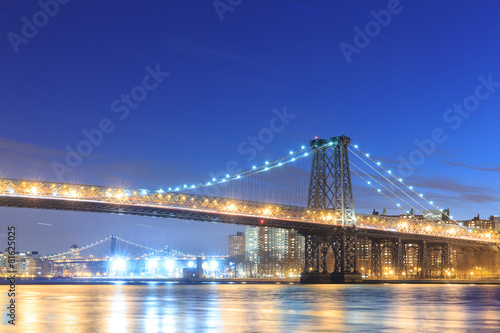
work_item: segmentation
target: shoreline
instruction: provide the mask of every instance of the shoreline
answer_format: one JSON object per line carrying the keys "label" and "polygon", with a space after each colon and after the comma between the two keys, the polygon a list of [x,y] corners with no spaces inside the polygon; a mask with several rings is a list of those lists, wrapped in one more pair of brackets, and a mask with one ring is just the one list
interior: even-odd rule
{"label": "shoreline", "polygon": [[[175,279],[153,278],[16,278],[16,285],[119,285],[123,284],[130,285],[143,285],[152,284],[175,285],[195,285],[218,284],[285,284],[300,285],[300,278],[280,278],[282,279],[270,278],[236,279]],[[438,284],[481,285],[500,285],[500,278],[492,278],[490,279],[479,279],[475,280],[465,279],[441,280],[436,279],[420,280],[371,280],[365,279],[358,285],[395,284]],[[10,283],[8,278],[4,278],[0,280],[0,285],[6,285]]]}

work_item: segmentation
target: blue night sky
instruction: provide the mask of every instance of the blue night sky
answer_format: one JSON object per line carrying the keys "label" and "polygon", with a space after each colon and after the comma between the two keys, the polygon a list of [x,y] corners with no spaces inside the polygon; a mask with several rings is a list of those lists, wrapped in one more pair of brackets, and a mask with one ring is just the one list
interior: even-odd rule
{"label": "blue night sky", "polygon": [[[381,160],[442,207],[450,207],[455,218],[466,219],[480,213],[482,217],[500,213],[499,204],[500,42],[499,1],[381,1],[219,1],[217,10],[212,1],[67,1],[48,8],[53,17],[38,13],[43,9],[36,1],[0,1],[0,177],[74,182],[111,186],[156,188],[210,179],[212,173],[225,172],[228,161],[235,160],[244,169],[281,156],[316,136],[327,138],[345,133],[364,151]],[[18,226],[18,250],[38,250],[43,253],[66,250],[74,241],[81,246],[112,234],[154,247],[168,246],[190,253],[227,254],[227,236],[243,227],[124,216],[0,208],[0,246],[3,250],[9,223]],[[69,171],[66,162],[67,149],[74,149],[85,137],[83,132],[98,128],[108,120],[108,133]],[[286,108],[286,123],[255,157],[248,152],[250,136],[255,136]],[[391,203],[366,188],[358,188],[357,211],[364,212],[385,208],[396,213]],[[121,99],[134,91],[140,102]],[[67,166],[57,172],[53,165]],[[441,133],[431,143],[433,132]],[[381,25],[373,18],[376,11]],[[39,27],[29,27],[37,20]]]}

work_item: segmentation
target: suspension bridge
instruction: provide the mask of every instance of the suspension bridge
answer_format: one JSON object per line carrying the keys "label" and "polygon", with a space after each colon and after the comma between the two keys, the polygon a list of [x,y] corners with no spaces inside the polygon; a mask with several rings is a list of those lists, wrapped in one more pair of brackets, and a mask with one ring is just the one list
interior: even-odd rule
{"label": "suspension bridge", "polygon": [[[41,257],[44,259],[49,259],[60,260],[72,258],[73,261],[98,260],[106,260],[107,258],[119,256],[120,257],[132,257],[143,258],[156,255],[160,255],[174,257],[176,256],[183,257],[197,258],[195,255],[188,254],[166,247],[161,249],[157,249],[130,241],[114,235],[111,235],[100,240],[75,249],[71,249],[65,252],[56,253]],[[83,256],[81,252],[84,251],[88,251],[97,249],[97,255],[87,255]],[[117,246],[120,241],[125,246]],[[78,256],[74,254],[78,252]]]}
{"label": "suspension bridge", "polygon": [[[0,178],[0,206],[63,210],[120,214],[221,223],[284,228],[298,230],[305,238],[305,265],[301,280],[305,283],[335,283],[360,282],[361,276],[358,267],[356,246],[359,239],[369,239],[372,245],[371,261],[375,272],[380,272],[382,251],[386,248],[390,249],[397,274],[401,275],[407,262],[408,247],[416,247],[419,271],[422,277],[430,276],[433,265],[439,265],[441,274],[450,266],[451,247],[489,253],[497,251],[500,241],[499,235],[490,230],[466,228],[442,211],[443,219],[435,221],[417,217],[409,212],[419,212],[423,217],[426,209],[439,209],[433,202],[428,200],[405,181],[394,174],[350,142],[350,138],[343,135],[326,139],[316,139],[280,158],[235,174],[189,185],[185,184],[158,190],[136,189]],[[395,208],[402,210],[403,214],[395,216],[359,214],[355,212],[351,172],[367,186],[393,203]],[[327,267],[326,257],[329,251],[334,253],[334,268]]]}

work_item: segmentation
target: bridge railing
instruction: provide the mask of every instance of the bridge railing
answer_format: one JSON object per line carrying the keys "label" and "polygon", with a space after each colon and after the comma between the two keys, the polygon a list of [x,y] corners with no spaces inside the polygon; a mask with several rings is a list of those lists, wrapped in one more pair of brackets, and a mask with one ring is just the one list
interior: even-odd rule
{"label": "bridge railing", "polygon": [[[0,197],[19,197],[71,201],[83,201],[162,208],[169,208],[254,217],[266,219],[275,219],[313,223],[335,225],[335,211],[329,210],[312,209],[296,206],[273,204],[258,202],[175,192],[121,189],[123,188],[58,183],[21,180],[0,178]],[[374,229],[424,235],[466,239],[496,243],[500,243],[499,235],[488,230],[480,229],[469,229],[456,225],[414,219],[360,214],[356,214],[356,225],[360,228]]]}

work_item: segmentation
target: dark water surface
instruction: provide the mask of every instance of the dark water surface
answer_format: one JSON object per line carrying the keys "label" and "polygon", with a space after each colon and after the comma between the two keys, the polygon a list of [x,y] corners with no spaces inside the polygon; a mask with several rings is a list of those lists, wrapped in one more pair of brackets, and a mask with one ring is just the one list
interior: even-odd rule
{"label": "dark water surface", "polygon": [[[149,285],[17,285],[16,305],[17,317],[16,327],[6,326],[6,310],[2,311],[2,324],[0,332],[212,332],[440,332],[500,332],[500,286],[448,285],[326,285],[314,286],[292,285],[254,285],[246,284],[180,285],[153,284]],[[7,303],[7,294],[2,292],[2,306]]]}

